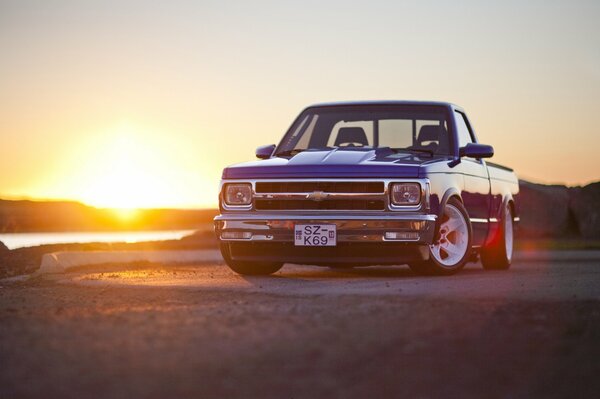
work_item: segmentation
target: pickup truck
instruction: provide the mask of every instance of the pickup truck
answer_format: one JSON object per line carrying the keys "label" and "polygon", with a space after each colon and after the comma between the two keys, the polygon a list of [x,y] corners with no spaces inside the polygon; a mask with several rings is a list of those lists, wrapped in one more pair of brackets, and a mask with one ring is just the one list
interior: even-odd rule
{"label": "pickup truck", "polygon": [[223,171],[219,194],[220,213],[214,221],[221,252],[228,266],[235,272],[245,275],[267,275],[278,271],[286,262],[334,267],[407,264],[415,273],[430,275],[451,275],[462,269],[467,262],[480,258],[484,269],[506,269],[510,267],[513,250],[514,227],[518,221],[518,179],[511,169],[485,161],[495,153],[491,146],[478,143],[474,130],[464,110],[455,104],[439,102],[385,101],[332,103],[309,106],[300,113],[279,144],[259,147],[256,151],[257,160],[227,167]]}

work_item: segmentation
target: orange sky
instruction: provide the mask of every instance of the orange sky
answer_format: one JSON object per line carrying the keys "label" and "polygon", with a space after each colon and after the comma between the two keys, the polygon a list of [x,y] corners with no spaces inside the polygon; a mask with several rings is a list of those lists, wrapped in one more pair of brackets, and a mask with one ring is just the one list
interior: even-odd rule
{"label": "orange sky", "polygon": [[600,179],[600,137],[596,115],[600,102],[600,4],[596,2],[507,2],[483,5],[478,2],[368,2],[343,2],[238,2],[167,2],[158,5],[140,1],[81,2],[77,1],[2,1],[0,9],[0,197],[19,197],[72,199],[103,207],[214,207],[222,167],[253,158],[255,146],[277,142],[298,112],[308,104],[325,101],[386,99],[442,100],[457,103],[466,109],[482,142],[492,144],[496,150],[494,161],[514,167],[521,177],[540,182],[582,184]]}

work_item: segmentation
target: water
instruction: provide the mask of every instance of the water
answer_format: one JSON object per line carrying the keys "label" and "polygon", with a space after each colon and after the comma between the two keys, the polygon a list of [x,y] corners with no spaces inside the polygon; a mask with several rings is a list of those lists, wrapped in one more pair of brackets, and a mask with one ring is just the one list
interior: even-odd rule
{"label": "water", "polygon": [[124,242],[131,243],[149,241],[175,240],[194,233],[196,230],[174,230],[172,231],[146,231],[124,232],[61,232],[27,233],[0,234],[0,240],[10,249],[50,244],[80,243],[103,242]]}

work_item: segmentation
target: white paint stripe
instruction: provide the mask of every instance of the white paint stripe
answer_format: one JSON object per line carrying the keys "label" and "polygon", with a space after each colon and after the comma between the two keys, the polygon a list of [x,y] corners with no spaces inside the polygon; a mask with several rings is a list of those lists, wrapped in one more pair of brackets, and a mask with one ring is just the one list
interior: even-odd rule
{"label": "white paint stripe", "polygon": [[487,223],[488,221],[487,219],[479,218],[470,218],[470,221],[473,223]]}

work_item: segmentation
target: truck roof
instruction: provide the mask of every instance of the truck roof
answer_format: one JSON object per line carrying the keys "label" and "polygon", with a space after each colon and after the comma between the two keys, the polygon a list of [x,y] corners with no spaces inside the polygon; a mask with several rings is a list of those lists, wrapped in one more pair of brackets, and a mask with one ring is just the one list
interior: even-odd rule
{"label": "truck roof", "polygon": [[321,103],[313,104],[305,108],[322,107],[348,106],[359,105],[418,105],[441,106],[452,109],[463,111],[462,107],[452,103],[447,102],[433,101],[425,101],[403,100],[371,100],[367,101],[352,101],[330,102]]}

